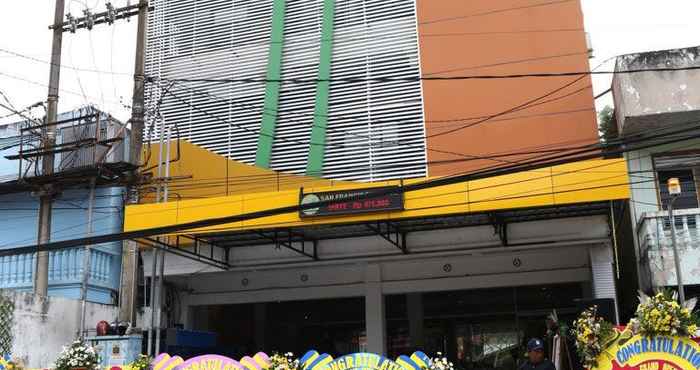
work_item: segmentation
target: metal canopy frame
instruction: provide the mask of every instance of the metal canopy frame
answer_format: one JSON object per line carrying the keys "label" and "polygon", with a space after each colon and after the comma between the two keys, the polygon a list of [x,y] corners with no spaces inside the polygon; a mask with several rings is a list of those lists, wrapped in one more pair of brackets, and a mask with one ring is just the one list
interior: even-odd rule
{"label": "metal canopy frame", "polygon": [[272,244],[277,248],[286,248],[314,261],[321,261],[318,252],[318,241],[373,236],[380,237],[395,247],[403,254],[410,254],[410,249],[406,239],[409,233],[479,226],[492,226],[504,247],[512,247],[518,245],[508,241],[508,225],[514,223],[585,216],[604,215],[609,214],[609,201],[584,204],[521,209],[430,217],[426,217],[398,220],[386,220],[340,224],[312,225],[307,226],[239,231],[225,231],[194,234],[181,234],[174,237],[175,241],[174,246],[164,241],[151,238],[137,239],[138,242],[146,246],[161,249],[173,254],[225,270],[235,267],[230,263],[230,256],[238,248],[268,245]]}
{"label": "metal canopy frame", "polygon": [[211,253],[208,255],[202,254],[199,250],[193,251],[180,247],[179,242],[179,235],[176,239],[176,245],[174,246],[158,239],[149,238],[133,239],[133,241],[145,246],[163,251],[185,258],[227,271],[231,266],[228,262],[228,252],[227,250],[224,259],[218,259],[213,255],[214,247],[210,246]]}
{"label": "metal canopy frame", "polygon": [[404,254],[408,254],[409,252],[406,241],[406,233],[404,232],[398,227],[393,223],[389,221],[377,221],[376,224],[368,223],[365,226],[379,236],[400,250]]}
{"label": "metal canopy frame", "polygon": [[[284,230],[274,230],[271,232],[259,231],[255,231],[255,233],[266,239],[270,240],[274,244],[277,249],[284,247],[297,253],[303,256],[310,257],[312,260],[319,261],[317,250],[318,244],[318,240],[314,239],[309,239],[300,231],[295,231],[291,229],[286,229]],[[306,243],[311,243],[312,248],[311,253],[307,252]],[[299,247],[295,247],[296,243]]]}

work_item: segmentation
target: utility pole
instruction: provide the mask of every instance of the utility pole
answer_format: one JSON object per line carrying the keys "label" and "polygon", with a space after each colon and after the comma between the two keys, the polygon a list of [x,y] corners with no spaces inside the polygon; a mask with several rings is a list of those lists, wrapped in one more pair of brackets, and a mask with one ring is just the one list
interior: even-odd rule
{"label": "utility pole", "polygon": [[[42,137],[43,147],[46,153],[43,157],[42,170],[42,175],[47,176],[53,174],[54,160],[54,155],[52,151],[56,137],[56,126],[58,106],[58,98],[63,30],[58,26],[63,22],[65,4],[64,0],[56,0],[55,7],[51,62],[47,104],[47,117]],[[52,200],[54,190],[50,184],[42,190],[40,198],[38,244],[44,244],[50,242],[51,226]],[[45,251],[38,251],[36,262],[34,288],[35,294],[42,296],[48,296],[48,279],[49,253]]]}
{"label": "utility pole", "polygon": [[130,139],[130,162],[135,165],[139,164],[141,155],[144,125],[145,104],[144,100],[145,78],[145,52],[148,11],[149,9],[147,0],[139,0],[138,9],[138,22],[134,74],[134,82],[132,102],[131,132]]}
{"label": "utility pole", "polygon": [[[127,19],[139,15],[135,74],[134,113],[136,125],[135,129],[139,131],[138,135],[131,134],[138,139],[130,142],[138,147],[131,151],[131,158],[137,157],[137,161],[132,163],[137,164],[141,146],[141,135],[143,131],[144,97],[144,53],[148,10],[148,0],[140,0],[139,4],[115,8],[110,1],[106,3],[107,10],[99,13],[93,13],[88,9],[84,9],[84,17],[74,17],[70,13],[64,14],[65,0],[56,0],[54,22],[49,28],[53,33],[53,38],[46,122],[42,129],[42,146],[45,153],[42,160],[42,175],[49,176],[53,174],[54,160],[54,149],[56,138],[56,125],[58,110],[59,72],[60,74],[62,36],[64,32],[76,33],[77,30],[92,30],[95,25],[104,24],[113,25],[116,20]],[[42,189],[40,201],[38,243],[41,245],[50,242],[52,198],[56,190],[49,184]],[[48,292],[48,267],[49,257],[48,252],[38,251],[34,287],[36,295],[46,296]]]}
{"label": "utility pole", "polygon": [[[91,247],[86,245],[83,252],[84,254],[83,259],[81,289],[81,302],[79,335],[78,336],[79,339],[84,339],[87,304],[87,296],[91,265]],[[96,179],[93,177],[90,181],[89,200],[87,214],[87,236],[92,236],[93,232],[93,218],[95,199],[95,195]],[[99,126],[98,124],[97,130],[99,130]]]}
{"label": "utility pole", "polygon": [[670,225],[670,230],[672,242],[672,246],[674,255],[674,261],[675,265],[679,298],[681,306],[685,306],[685,295],[679,254],[678,253],[675,225],[675,221],[673,213],[673,204],[677,197],[681,195],[681,186],[678,178],[670,178],[667,183],[669,192],[671,197],[668,203],[668,209]]}

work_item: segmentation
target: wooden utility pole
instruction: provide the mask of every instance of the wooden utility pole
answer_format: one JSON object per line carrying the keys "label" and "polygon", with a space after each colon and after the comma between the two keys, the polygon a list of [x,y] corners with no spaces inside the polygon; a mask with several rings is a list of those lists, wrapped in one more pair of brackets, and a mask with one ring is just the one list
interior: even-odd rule
{"label": "wooden utility pole", "polygon": [[[54,166],[54,155],[52,151],[56,141],[56,127],[58,104],[58,99],[63,31],[61,27],[57,27],[63,22],[65,4],[64,0],[56,0],[55,7],[51,62],[47,104],[47,113],[46,124],[43,128],[42,143],[46,153],[43,157],[42,166],[42,175],[47,176],[53,174]],[[50,242],[51,226],[52,201],[54,190],[49,183],[42,190],[40,198],[38,244],[44,244]],[[36,262],[34,289],[35,294],[42,296],[48,296],[48,278],[49,256],[48,251],[38,251]]]}

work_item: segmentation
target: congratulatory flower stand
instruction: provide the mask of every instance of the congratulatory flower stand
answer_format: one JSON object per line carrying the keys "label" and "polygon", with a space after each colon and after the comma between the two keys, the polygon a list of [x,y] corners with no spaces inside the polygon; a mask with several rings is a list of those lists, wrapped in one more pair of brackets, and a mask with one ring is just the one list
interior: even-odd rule
{"label": "congratulatory flower stand", "polygon": [[64,348],[57,358],[53,367],[56,370],[95,370],[99,367],[100,361],[99,357],[94,348],[85,344],[81,341],[75,341],[69,346]]}
{"label": "congratulatory flower stand", "polygon": [[694,311],[697,300],[692,298],[683,305],[678,304],[676,293],[660,292],[651,297],[641,293],[639,297],[640,302],[636,311],[636,315],[624,329],[617,329],[597,315],[597,307],[592,307],[582,313],[575,322],[572,334],[575,338],[577,351],[585,367],[592,370],[625,370],[654,369],[675,370],[700,368],[700,346],[697,341],[699,317]]}

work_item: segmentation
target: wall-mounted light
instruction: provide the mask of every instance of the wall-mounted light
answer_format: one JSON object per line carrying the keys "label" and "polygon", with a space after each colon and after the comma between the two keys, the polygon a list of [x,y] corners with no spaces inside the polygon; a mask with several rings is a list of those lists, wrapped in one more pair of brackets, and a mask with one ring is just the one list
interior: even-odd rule
{"label": "wall-mounted light", "polygon": [[673,196],[676,196],[681,194],[681,187],[680,182],[678,178],[669,178],[667,182],[669,194]]}

